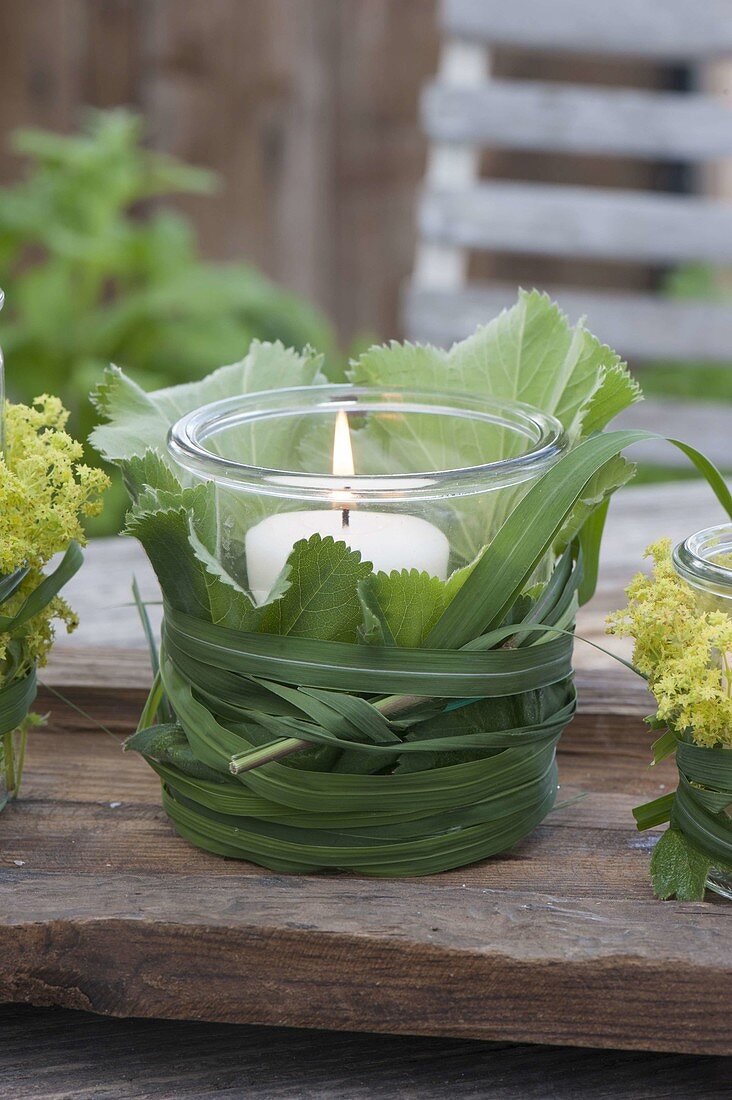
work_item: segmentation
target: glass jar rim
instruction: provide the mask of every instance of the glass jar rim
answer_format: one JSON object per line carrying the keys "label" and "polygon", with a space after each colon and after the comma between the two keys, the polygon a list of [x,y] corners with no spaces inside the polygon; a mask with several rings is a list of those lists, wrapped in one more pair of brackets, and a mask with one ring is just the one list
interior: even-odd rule
{"label": "glass jar rim", "polygon": [[720,564],[712,560],[711,553],[732,552],[732,523],[724,523],[697,531],[675,546],[672,557],[677,574],[694,587],[728,598],[732,596],[732,568]]}
{"label": "glass jar rim", "polygon": [[[173,425],[168,434],[168,450],[179,465],[201,478],[260,494],[309,498],[332,502],[333,494],[348,492],[365,501],[419,496],[436,497],[474,493],[518,483],[543,473],[568,448],[568,440],[560,420],[524,403],[490,397],[482,398],[457,392],[392,389],[386,390],[343,383],[286,388],[224,398],[188,412]],[[404,412],[433,413],[474,418],[521,436],[530,446],[523,454],[472,466],[394,474],[313,474],[290,470],[256,466],[219,455],[205,445],[214,435],[230,428],[285,415],[317,413],[396,411]]]}

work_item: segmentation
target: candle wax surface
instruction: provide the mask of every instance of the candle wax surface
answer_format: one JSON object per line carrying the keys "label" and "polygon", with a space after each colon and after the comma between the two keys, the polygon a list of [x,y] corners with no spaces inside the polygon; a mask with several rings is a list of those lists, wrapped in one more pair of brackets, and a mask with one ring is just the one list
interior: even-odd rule
{"label": "candle wax surface", "polygon": [[342,541],[361,554],[362,560],[372,562],[375,571],[388,572],[414,568],[445,580],[447,574],[449,555],[449,544],[445,535],[434,525],[416,516],[350,509],[348,526],[343,525],[342,511],[338,508],[278,513],[265,519],[250,529],[244,538],[249,586],[256,603],[260,604],[266,600],[295,543],[316,533]]}

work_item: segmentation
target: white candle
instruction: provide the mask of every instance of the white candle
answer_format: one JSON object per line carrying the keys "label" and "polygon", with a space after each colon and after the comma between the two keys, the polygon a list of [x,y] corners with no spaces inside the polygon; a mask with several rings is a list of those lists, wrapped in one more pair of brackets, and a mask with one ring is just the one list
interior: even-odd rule
{"label": "white candle", "polygon": [[351,507],[348,526],[343,527],[341,510],[314,510],[283,513],[266,518],[248,531],[245,538],[246,556],[249,586],[256,604],[264,602],[283,568],[295,542],[317,533],[344,542],[353,549],[360,551],[362,559],[372,562],[375,570],[384,572],[415,568],[443,579],[447,576],[449,545],[445,535],[435,526],[419,517],[376,512],[364,512]]}
{"label": "white candle", "polygon": [[[256,604],[266,600],[295,543],[316,533],[333,538],[360,552],[363,560],[372,562],[375,571],[387,572],[413,568],[443,579],[448,575],[449,545],[447,537],[434,525],[416,516],[362,510],[357,507],[357,499],[353,493],[344,492],[334,499],[333,508],[282,513],[268,517],[250,529],[244,537],[249,587]],[[354,472],[346,414],[340,411],[337,419],[334,446],[333,472],[345,477]]]}

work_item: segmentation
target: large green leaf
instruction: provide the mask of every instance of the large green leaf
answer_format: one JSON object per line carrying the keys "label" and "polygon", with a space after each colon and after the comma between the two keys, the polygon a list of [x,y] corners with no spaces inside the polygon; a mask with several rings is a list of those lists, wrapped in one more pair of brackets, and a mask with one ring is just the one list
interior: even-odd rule
{"label": "large green leaf", "polygon": [[651,859],[651,875],[654,891],[657,897],[665,900],[675,895],[678,900],[695,901],[703,901],[707,875],[711,866],[711,860],[688,840],[681,831],[671,826],[665,832],[655,846]]}
{"label": "large green leaf", "polygon": [[[447,352],[431,347],[394,344],[370,349],[350,366],[350,375],[354,383],[374,386],[460,392],[479,397],[522,402],[559,418],[572,444],[603,427],[616,414],[641,396],[638,387],[617,355],[588,332],[581,323],[572,328],[563,313],[545,294],[521,292],[517,304]],[[405,417],[372,418],[368,426],[355,432],[355,454],[370,472],[457,468],[515,456],[523,444],[518,435],[467,419],[461,432],[443,416],[413,414]],[[459,561],[469,561],[491,540],[527,486],[450,502],[453,551]],[[611,492],[630,477],[633,469],[618,459],[606,473],[600,474],[571,521],[561,545],[570,540],[591,512]]]}
{"label": "large green leaf", "polygon": [[[474,396],[524,402],[558,418],[573,439],[603,427],[616,413],[640,397],[640,391],[617,354],[602,344],[580,324],[572,328],[558,306],[542,293],[521,291],[517,304],[477,330],[474,335],[445,351],[430,347],[394,344],[370,349],[351,365],[349,374],[354,384],[461,392]],[[438,455],[443,439],[415,440],[415,446],[436,445]],[[402,430],[395,420],[394,431]]]}
{"label": "large green leaf", "polygon": [[[167,460],[167,435],[171,425],[186,413],[202,405],[228,397],[267,390],[316,384],[325,380],[321,373],[322,356],[309,351],[299,353],[280,344],[254,341],[247,356],[240,362],[218,369],[200,381],[147,393],[115,366],[110,367],[93,395],[93,399],[102,417],[109,422],[95,427],[90,440],[106,460],[117,461],[143,456],[151,449]],[[256,464],[285,467],[298,442],[298,434],[286,420],[279,431],[260,432],[254,442],[249,437],[249,461]]]}

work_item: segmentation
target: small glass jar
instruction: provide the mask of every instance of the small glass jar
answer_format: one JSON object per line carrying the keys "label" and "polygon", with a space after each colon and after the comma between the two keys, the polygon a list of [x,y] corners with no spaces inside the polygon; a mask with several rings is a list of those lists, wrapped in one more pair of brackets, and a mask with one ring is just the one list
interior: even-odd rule
{"label": "small glass jar", "polygon": [[[676,546],[673,552],[673,562],[677,573],[694,591],[699,608],[703,611],[721,611],[732,618],[732,523],[726,523],[698,531]],[[718,894],[732,900],[732,874],[726,871],[713,869],[708,876],[707,885]],[[732,653],[719,653],[717,657],[728,692],[732,695]],[[732,803],[723,811],[729,819],[730,835],[732,840]]]}
{"label": "small glass jar", "polygon": [[285,389],[229,398],[192,411],[172,426],[168,445],[188,484],[214,482],[216,498],[217,556],[229,575],[250,591],[258,604],[268,598],[295,542],[316,533],[347,543],[380,571],[414,568],[442,578],[471,561],[492,538],[521,495],[563,454],[568,442],[559,421],[523,404],[453,393],[378,390],[341,384]]}

